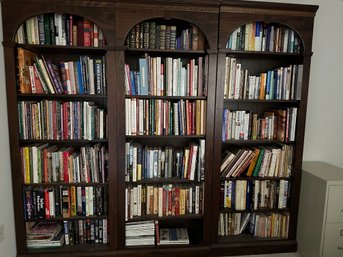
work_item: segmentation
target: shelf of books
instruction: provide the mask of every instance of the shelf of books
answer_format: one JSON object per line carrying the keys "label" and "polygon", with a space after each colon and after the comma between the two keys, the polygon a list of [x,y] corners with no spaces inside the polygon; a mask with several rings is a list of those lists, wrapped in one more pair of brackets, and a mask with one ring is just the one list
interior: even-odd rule
{"label": "shelf of books", "polygon": [[107,88],[106,81],[105,40],[102,32],[97,25],[87,19],[73,15],[48,13],[34,16],[26,20],[19,28],[16,35],[16,48],[18,73],[17,94],[19,144],[22,184],[22,205],[25,222],[26,246],[29,251],[40,251],[41,249],[59,251],[79,245],[89,245],[89,249],[95,249],[94,244],[106,246],[108,242],[108,153],[107,130]]}
{"label": "shelf of books", "polygon": [[218,243],[252,242],[258,240],[283,240],[288,239],[290,216],[290,208],[298,107],[301,99],[303,68],[301,61],[302,44],[296,32],[285,26],[274,23],[254,22],[239,27],[231,33],[225,49],[221,49],[221,63],[223,67],[223,75],[218,80],[221,84],[217,92],[221,95],[223,100],[220,104],[222,112],[220,120],[221,127],[218,131],[216,139],[221,141],[221,160],[217,157],[220,167],[218,182],[220,188],[217,239]]}
{"label": "shelf of books", "polygon": [[207,87],[207,80],[208,58],[205,52],[204,36],[200,29],[194,25],[178,20],[155,19],[138,23],[130,30],[126,42],[128,47],[125,53],[125,176],[125,246],[141,246],[145,245],[160,246],[180,244],[192,245],[200,243],[202,239],[205,168]]}

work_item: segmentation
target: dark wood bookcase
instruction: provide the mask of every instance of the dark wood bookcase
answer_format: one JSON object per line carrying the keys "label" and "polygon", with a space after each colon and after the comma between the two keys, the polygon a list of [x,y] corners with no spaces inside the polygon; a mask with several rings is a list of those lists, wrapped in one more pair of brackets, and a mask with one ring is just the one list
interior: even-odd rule
{"label": "dark wood bookcase", "polygon": [[[74,1],[68,0],[52,1],[32,0],[24,2],[17,0],[2,0],[4,50],[10,143],[16,238],[18,256],[162,256],[217,256],[297,251],[296,231],[301,175],[301,169],[311,57],[311,51],[314,17],[318,6],[241,1],[209,1],[205,0],[177,1],[128,1],[106,0],[96,1],[90,0]],[[78,147],[90,144],[105,144],[108,149],[108,180],[101,185],[108,188],[107,192],[108,210],[105,216],[108,221],[108,244],[83,244],[33,250],[26,247],[25,214],[23,192],[24,185],[23,180],[20,147],[40,143],[47,143],[63,147]],[[248,208],[238,211],[222,209],[220,201],[220,187],[223,180],[220,176],[220,169],[223,151],[231,147],[266,147],[282,143],[293,145],[293,156],[291,176],[285,179],[291,183],[287,208],[280,210],[276,208],[255,211]],[[18,91],[17,50],[18,46],[34,51],[57,61],[76,58],[81,55],[98,56],[105,57],[107,93],[103,95],[23,94]],[[18,101],[41,101],[43,100],[60,101],[85,101],[94,102],[105,108],[107,115],[107,139],[83,140],[21,140],[19,133],[19,122]],[[206,89],[206,94],[195,96],[186,96],[126,95],[125,64],[138,68],[138,59],[147,54],[152,57],[170,57],[187,61],[201,57],[208,62],[204,69]],[[192,181],[173,177],[144,179],[140,181],[127,181],[125,177],[126,159],[125,144],[129,141],[155,147],[171,146],[178,149],[182,149],[203,139],[206,145],[204,155],[204,178],[200,181]],[[203,120],[206,130],[204,134],[176,135],[126,135],[126,114],[125,102],[135,99],[172,102],[185,101],[206,101],[206,115]],[[301,98],[296,100],[264,100],[224,99],[224,92],[226,57],[236,58],[242,64],[242,68],[249,69],[254,75],[291,64],[303,64],[303,71],[301,89]],[[20,25],[33,16],[47,13],[68,14],[86,18],[101,28],[107,44],[99,47],[65,46],[19,44],[15,42],[15,35]],[[138,185],[179,185],[183,187],[193,184],[202,184],[202,212],[173,216],[144,215],[127,220],[125,213],[126,203],[126,188]],[[222,141],[223,108],[263,113],[267,109],[290,108],[297,108],[295,136],[293,142],[281,142],[277,140],[234,140]],[[301,49],[299,53],[291,53],[231,50],[226,47],[231,34],[239,27],[254,22],[280,24],[295,31],[301,42]],[[134,48],[127,44],[131,29],[140,23],[151,21],[178,27],[196,26],[204,36],[204,49],[196,50],[172,50],[168,49]],[[254,237],[245,233],[233,236],[218,236],[218,226],[220,212],[234,213],[257,212],[266,214],[270,212],[280,213],[289,212],[288,238],[274,238]],[[190,239],[190,245],[144,246],[125,246],[125,225],[128,221],[159,220],[159,227],[187,227]],[[283,178],[248,178],[243,176],[238,178],[228,178],[227,180],[263,181],[269,179],[278,182]],[[95,186],[97,183],[81,183],[80,186]],[[45,186],[45,183],[31,185]],[[53,187],[61,183],[51,183]],[[57,218],[60,222],[67,219]]]}

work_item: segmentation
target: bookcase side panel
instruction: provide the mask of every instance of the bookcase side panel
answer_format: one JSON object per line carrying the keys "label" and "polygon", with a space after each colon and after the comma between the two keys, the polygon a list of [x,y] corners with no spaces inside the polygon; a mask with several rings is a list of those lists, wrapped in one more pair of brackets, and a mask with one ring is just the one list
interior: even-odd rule
{"label": "bookcase side panel", "polygon": [[21,231],[25,231],[24,214],[23,204],[22,197],[22,188],[23,178],[21,164],[21,159],[19,147],[19,136],[18,115],[18,111],[16,99],[16,81],[15,77],[16,71],[16,55],[14,47],[8,47],[4,46],[4,54],[6,66],[5,65],[6,83],[7,105],[9,127],[10,145],[11,170],[12,174],[12,181],[14,208],[15,222],[16,234],[17,250],[18,254],[24,254],[26,249],[25,240],[26,242],[25,235],[26,234]]}

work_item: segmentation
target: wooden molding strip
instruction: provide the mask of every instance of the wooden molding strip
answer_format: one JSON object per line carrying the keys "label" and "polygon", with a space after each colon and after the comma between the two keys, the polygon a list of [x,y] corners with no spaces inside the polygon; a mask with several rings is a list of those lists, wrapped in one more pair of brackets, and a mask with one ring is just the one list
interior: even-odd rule
{"label": "wooden molding strip", "polygon": [[184,5],[176,5],[148,4],[143,4],[123,3],[116,3],[116,7],[122,8],[143,9],[167,10],[170,11],[182,11],[199,12],[214,13],[218,13],[219,11],[219,7],[196,6]]}
{"label": "wooden molding strip", "polygon": [[232,7],[222,6],[221,8],[221,12],[224,13],[238,13],[255,14],[272,15],[276,15],[281,16],[279,15],[287,16],[308,17],[315,17],[315,12],[305,11],[286,10],[282,10],[261,8],[256,8],[236,7]]}

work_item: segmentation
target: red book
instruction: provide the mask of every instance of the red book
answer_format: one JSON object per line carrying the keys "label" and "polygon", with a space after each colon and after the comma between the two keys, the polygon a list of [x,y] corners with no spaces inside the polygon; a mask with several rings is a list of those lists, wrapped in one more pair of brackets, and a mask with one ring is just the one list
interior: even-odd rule
{"label": "red book", "polygon": [[84,27],[83,29],[84,24],[83,20],[78,20],[77,25],[77,45],[80,46],[84,46]]}
{"label": "red book", "polygon": [[85,19],[84,18],[83,25],[83,34],[84,44],[82,45],[87,46],[89,46],[87,47],[91,46],[91,25],[89,20]]}
{"label": "red book", "polygon": [[57,103],[58,102],[54,101],[52,103],[52,129],[53,139],[58,139],[57,136],[58,135],[57,120],[56,113],[57,115]]}
{"label": "red book", "polygon": [[36,93],[39,94],[44,94],[45,92],[43,88],[43,86],[40,79],[38,75],[38,71],[36,65],[33,66],[34,74],[34,78],[36,89]]}
{"label": "red book", "polygon": [[68,34],[69,40],[69,45],[72,46],[73,46],[73,17],[71,14],[69,17],[69,36]]}
{"label": "red book", "polygon": [[175,214],[176,216],[180,215],[180,188],[178,187],[176,187],[174,191],[174,198]]}
{"label": "red book", "polygon": [[172,215],[172,189],[173,188],[169,187],[167,192],[168,198],[168,215]]}
{"label": "red book", "polygon": [[44,191],[44,199],[45,213],[45,217],[46,219],[50,219],[50,208],[49,195],[48,188],[45,188]]}
{"label": "red book", "polygon": [[195,127],[195,121],[196,111],[195,102],[191,102],[191,134],[194,135],[196,134]]}
{"label": "red book", "polygon": [[70,182],[74,182],[69,180],[69,172],[71,172],[69,168],[69,157],[73,152],[74,151],[73,148],[70,147],[63,151],[63,166],[64,182],[68,183]]}
{"label": "red book", "polygon": [[90,46],[94,46],[94,24],[90,24]]}
{"label": "red book", "polygon": [[162,198],[163,196],[162,205],[162,216],[167,216],[168,212],[167,214],[167,204],[168,192],[164,187],[163,189],[163,194]]}

